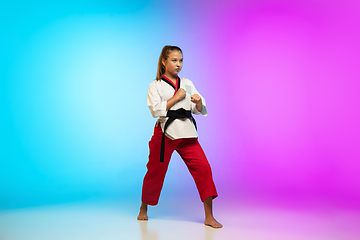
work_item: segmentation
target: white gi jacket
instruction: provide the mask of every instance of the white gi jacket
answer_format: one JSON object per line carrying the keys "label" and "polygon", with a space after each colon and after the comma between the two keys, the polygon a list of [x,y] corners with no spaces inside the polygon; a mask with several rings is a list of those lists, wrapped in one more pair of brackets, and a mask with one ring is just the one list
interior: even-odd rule
{"label": "white gi jacket", "polygon": [[[166,117],[167,113],[166,108],[167,104],[167,100],[174,96],[175,90],[171,85],[163,80],[155,80],[150,83],[147,102],[152,115],[155,118],[159,117],[158,121],[161,125],[163,132],[165,123],[168,118]],[[174,104],[169,110],[176,110],[180,108],[184,108],[185,110],[189,110],[195,114],[201,114],[207,117],[207,113],[205,99],[199,94],[194,85],[190,80],[181,77],[180,82],[180,86],[186,93],[186,97]],[[166,131],[166,136],[172,139],[187,138],[195,138],[198,136],[194,125],[188,117],[183,119],[175,119],[168,127]],[[202,101],[202,110],[200,113],[196,108],[196,104],[190,100],[192,94],[197,94],[201,97]]]}

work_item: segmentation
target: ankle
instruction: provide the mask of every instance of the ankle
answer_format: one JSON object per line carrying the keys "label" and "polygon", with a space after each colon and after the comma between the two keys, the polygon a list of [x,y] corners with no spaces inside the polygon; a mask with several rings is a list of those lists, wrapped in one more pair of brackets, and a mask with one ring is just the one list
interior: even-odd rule
{"label": "ankle", "polygon": [[213,215],[207,215],[206,214],[205,219],[215,219]]}
{"label": "ankle", "polygon": [[148,205],[143,203],[142,204],[140,207],[141,210],[143,210],[147,211],[148,207]]}

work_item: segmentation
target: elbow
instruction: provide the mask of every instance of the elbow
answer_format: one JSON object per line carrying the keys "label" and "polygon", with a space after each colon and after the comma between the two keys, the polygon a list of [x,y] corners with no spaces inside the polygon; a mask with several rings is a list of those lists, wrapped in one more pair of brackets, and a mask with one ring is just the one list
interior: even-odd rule
{"label": "elbow", "polygon": [[151,113],[153,118],[156,118],[161,117],[156,114],[157,113],[151,112]]}
{"label": "elbow", "polygon": [[166,108],[166,102],[163,102],[165,103],[154,105],[148,105],[149,108],[151,113],[154,118],[163,117],[165,117],[167,113]]}
{"label": "elbow", "polygon": [[200,112],[203,116],[207,116],[208,114],[206,107],[206,106],[203,105],[202,107],[202,111]]}
{"label": "elbow", "polygon": [[156,111],[151,110],[152,117],[156,118],[161,117],[166,117],[166,111],[158,110],[154,110]]}

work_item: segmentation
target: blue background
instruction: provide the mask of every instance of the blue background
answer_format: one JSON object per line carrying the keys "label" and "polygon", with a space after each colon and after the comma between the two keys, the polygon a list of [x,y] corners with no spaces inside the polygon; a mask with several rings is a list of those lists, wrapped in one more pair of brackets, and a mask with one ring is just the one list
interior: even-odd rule
{"label": "blue background", "polygon": [[[184,66],[180,76],[192,80],[199,91],[206,99],[209,117],[196,117],[199,128],[199,139],[209,159],[219,195],[224,199],[244,197],[317,200],[345,206],[358,206],[360,195],[359,161],[360,111],[358,57],[360,53],[359,1],[286,0],[202,1],[39,1],[15,1],[2,1],[0,10],[0,209],[16,208],[93,199],[103,199],[140,201],[142,180],[146,170],[148,145],[155,122],[146,105],[147,87],[155,78],[158,58],[163,45],[179,45],[184,51]],[[197,197],[196,188],[190,175],[178,156],[174,154],[161,197]]]}

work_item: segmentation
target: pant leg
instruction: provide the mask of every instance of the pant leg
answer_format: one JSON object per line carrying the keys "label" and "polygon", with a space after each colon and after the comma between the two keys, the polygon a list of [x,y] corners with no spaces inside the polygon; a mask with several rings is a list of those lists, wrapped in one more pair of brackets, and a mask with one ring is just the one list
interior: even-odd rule
{"label": "pant leg", "polygon": [[218,196],[214,182],[212,176],[212,171],[205,154],[198,141],[197,138],[190,138],[186,139],[183,139],[183,143],[179,144],[176,150],[180,155],[184,161],[193,177],[197,187],[201,200],[202,201],[211,196],[215,198]]}
{"label": "pant leg", "polygon": [[160,125],[158,123],[154,130],[154,134],[151,139],[149,143],[149,160],[147,164],[147,172],[144,178],[142,192],[142,202],[151,205],[157,205],[163,185],[164,180],[168,167],[171,156],[176,146],[176,140],[172,140],[165,136],[165,143],[164,162],[160,162],[160,152],[161,148],[162,132]]}

